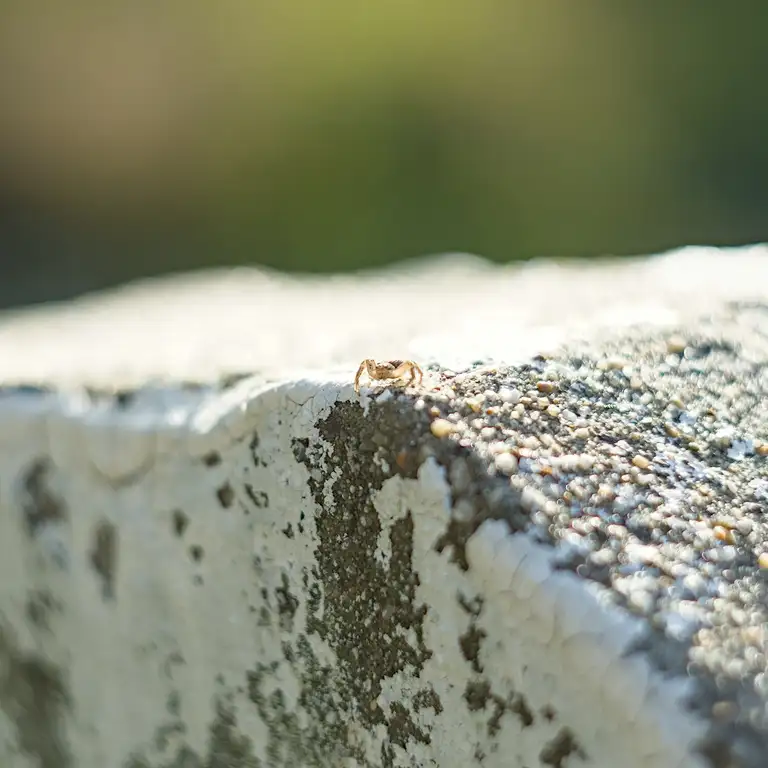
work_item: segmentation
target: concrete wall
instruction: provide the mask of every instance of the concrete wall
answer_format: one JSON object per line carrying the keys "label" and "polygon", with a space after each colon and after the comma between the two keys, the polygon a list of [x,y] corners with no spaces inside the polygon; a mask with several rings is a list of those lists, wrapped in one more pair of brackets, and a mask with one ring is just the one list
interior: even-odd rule
{"label": "concrete wall", "polygon": [[[768,569],[764,514],[768,509],[768,267],[762,248],[739,252],[689,251],[634,263],[575,270],[548,263],[511,271],[460,258],[423,265],[414,274],[366,276],[335,282],[295,281],[257,272],[193,276],[7,317],[0,328],[0,513],[0,765],[16,768],[240,768],[258,766],[496,766],[564,768],[762,766],[768,744],[764,575]],[[426,371],[417,387],[366,381],[360,396],[351,388],[356,365],[365,357],[414,357]]]}

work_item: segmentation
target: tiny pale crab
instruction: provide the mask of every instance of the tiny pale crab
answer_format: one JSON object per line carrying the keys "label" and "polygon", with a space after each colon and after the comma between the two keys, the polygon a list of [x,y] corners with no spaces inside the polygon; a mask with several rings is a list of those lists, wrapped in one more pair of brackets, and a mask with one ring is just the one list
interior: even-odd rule
{"label": "tiny pale crab", "polygon": [[359,393],[359,383],[363,372],[367,373],[371,381],[376,380],[383,380],[403,378],[410,373],[409,384],[413,384],[418,376],[419,384],[423,378],[423,373],[420,367],[412,361],[408,360],[394,360],[379,362],[372,359],[366,359],[359,366],[355,379],[354,388],[356,393]]}

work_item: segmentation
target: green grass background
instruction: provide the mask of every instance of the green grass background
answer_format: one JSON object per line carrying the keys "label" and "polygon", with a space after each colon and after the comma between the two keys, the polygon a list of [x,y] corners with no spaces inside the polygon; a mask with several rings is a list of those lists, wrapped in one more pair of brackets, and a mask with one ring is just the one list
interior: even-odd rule
{"label": "green grass background", "polygon": [[134,277],[210,265],[263,264],[287,270],[325,272],[363,268],[442,251],[469,251],[502,262],[538,256],[588,256],[640,253],[693,243],[734,244],[768,240],[768,98],[768,4],[757,2],[618,3],[613,0],[355,2],[303,0],[280,2],[4,4],[0,18],[0,305],[62,297]]}

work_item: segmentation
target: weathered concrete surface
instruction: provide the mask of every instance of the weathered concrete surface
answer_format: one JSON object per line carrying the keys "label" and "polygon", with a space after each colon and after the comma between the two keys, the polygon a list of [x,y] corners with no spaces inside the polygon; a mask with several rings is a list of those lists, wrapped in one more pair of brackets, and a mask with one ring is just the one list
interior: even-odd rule
{"label": "weathered concrete surface", "polygon": [[[333,283],[294,281],[254,272],[152,284],[58,308],[10,315],[0,330],[0,650],[0,765],[15,768],[238,768],[260,766],[712,767],[765,765],[768,748],[768,602],[765,595],[768,566],[768,252],[755,248],[733,253],[693,250],[646,261],[576,270],[545,264],[514,271],[461,260],[429,266],[410,276],[365,276]],[[428,366],[423,387],[404,390],[377,384],[356,397],[351,386],[356,364],[365,357],[411,357]]]}

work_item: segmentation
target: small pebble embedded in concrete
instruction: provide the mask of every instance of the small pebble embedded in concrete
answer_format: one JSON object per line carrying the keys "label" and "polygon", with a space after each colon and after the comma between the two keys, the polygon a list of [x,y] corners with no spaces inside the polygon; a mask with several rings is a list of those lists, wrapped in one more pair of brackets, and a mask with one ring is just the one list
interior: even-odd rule
{"label": "small pebble embedded in concrete", "polygon": [[518,462],[516,457],[510,453],[501,453],[496,457],[495,462],[497,469],[505,474],[510,475],[517,471],[518,466]]}
{"label": "small pebble embedded in concrete", "polygon": [[639,455],[633,456],[632,462],[634,466],[640,469],[647,469],[650,465],[650,461],[645,456]]}
{"label": "small pebble embedded in concrete", "polygon": [[454,425],[446,419],[438,418],[431,422],[430,427],[432,433],[435,437],[442,438],[446,437],[454,431]]}

